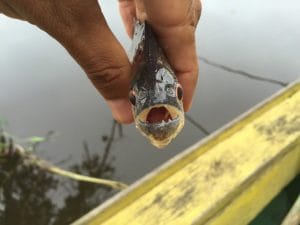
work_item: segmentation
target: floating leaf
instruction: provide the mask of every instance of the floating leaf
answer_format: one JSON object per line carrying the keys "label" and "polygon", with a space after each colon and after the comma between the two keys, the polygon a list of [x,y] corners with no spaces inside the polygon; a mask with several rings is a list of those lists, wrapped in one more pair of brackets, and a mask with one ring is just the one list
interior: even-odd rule
{"label": "floating leaf", "polygon": [[33,144],[35,144],[43,142],[47,139],[43,138],[45,137],[33,136],[29,138],[28,137],[28,141]]}

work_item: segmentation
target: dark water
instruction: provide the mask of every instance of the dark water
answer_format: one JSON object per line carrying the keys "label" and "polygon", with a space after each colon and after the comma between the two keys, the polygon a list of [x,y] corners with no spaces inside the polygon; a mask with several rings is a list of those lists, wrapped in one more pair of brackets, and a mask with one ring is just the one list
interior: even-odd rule
{"label": "dark water", "polygon": [[[62,47],[45,33],[27,23],[0,16],[0,117],[8,121],[7,130],[19,137],[42,136],[51,131],[55,131],[54,138],[38,147],[37,155],[64,168],[71,168],[83,173],[120,180],[127,183],[131,183],[205,136],[203,132],[188,122],[183,131],[173,143],[163,151],[158,151],[147,142],[138,132],[133,125],[123,127],[123,137],[119,137],[118,133],[109,151],[107,159],[103,160],[107,143],[101,139],[111,132],[112,120],[110,113],[102,99],[90,83],[80,68]],[[300,73],[300,59],[299,55],[300,43],[299,17],[300,5],[296,0],[278,1],[274,4],[272,0],[243,2],[235,0],[228,2],[214,0],[203,2],[204,8],[201,23],[197,30],[198,54],[214,62],[255,75],[290,82],[296,80]],[[9,179],[4,179],[8,174],[1,174],[0,213],[0,224],[67,224],[115,193],[111,190],[88,184],[80,184],[64,179],[50,176],[30,167],[17,166],[17,162],[13,161],[2,165],[4,170],[13,171]],[[259,81],[200,62],[199,81],[193,108],[188,114],[211,133],[254,105],[282,88],[282,86],[267,82]],[[121,21],[117,13],[117,1],[100,1],[111,28],[126,49],[130,47],[130,41],[125,34]]]}
{"label": "dark water", "polygon": [[300,175],[298,175],[291,183],[276,196],[274,198],[265,208],[265,209],[261,211],[253,221],[251,221],[250,225],[263,225],[267,224],[274,225],[280,225],[290,210],[292,206],[296,201],[296,200],[299,195],[300,179]]}

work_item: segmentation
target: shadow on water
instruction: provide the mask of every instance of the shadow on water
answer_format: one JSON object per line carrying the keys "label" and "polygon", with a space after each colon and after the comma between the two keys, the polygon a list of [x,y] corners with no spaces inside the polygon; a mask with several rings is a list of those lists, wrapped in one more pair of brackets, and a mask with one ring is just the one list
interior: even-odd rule
{"label": "shadow on water", "polygon": [[[95,184],[72,181],[68,179],[58,177],[41,170],[35,166],[27,163],[23,159],[16,155],[0,158],[0,225],[9,225],[13,224],[24,225],[32,224],[33,225],[49,224],[53,225],[68,224],[75,220],[86,213],[94,207],[98,205],[115,193],[111,188]],[[115,139],[115,132],[117,127],[119,131],[119,137],[122,137],[122,127],[114,121],[109,136],[104,135],[102,139],[106,144],[103,154],[91,154],[88,143],[83,140],[83,154],[82,161],[78,164],[71,165],[70,170],[84,175],[109,179],[113,179],[115,170],[114,165],[114,157],[111,156],[110,151],[112,144]],[[62,206],[60,208],[52,198],[52,193],[56,192],[61,188],[65,189],[64,192],[69,194],[64,197]]]}

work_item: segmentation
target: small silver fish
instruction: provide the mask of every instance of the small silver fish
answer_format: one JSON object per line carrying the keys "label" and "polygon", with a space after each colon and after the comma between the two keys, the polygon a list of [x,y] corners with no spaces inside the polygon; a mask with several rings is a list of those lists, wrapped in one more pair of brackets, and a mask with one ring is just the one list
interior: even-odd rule
{"label": "small silver fish", "polygon": [[163,51],[159,45],[156,37],[150,25],[146,22],[136,22],[134,32],[132,50],[133,72],[134,76],[129,94],[129,98],[131,103],[136,126],[144,136],[148,138],[152,144],[158,148],[162,148],[169,144],[178,134],[182,129],[184,125],[184,113],[182,100],[183,98],[183,91],[181,86],[178,81],[174,72],[171,68]]}

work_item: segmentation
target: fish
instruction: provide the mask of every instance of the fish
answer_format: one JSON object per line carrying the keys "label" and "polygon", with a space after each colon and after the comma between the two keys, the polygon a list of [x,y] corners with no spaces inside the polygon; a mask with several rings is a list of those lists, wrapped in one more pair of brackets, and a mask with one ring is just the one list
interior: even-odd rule
{"label": "fish", "polygon": [[137,128],[155,147],[161,149],[167,146],[180,132],[184,126],[185,119],[183,105],[183,90],[178,80],[174,71],[171,67],[165,54],[159,43],[151,25],[146,21],[136,21],[134,27],[134,31],[132,43],[131,57],[132,65],[132,74],[133,76],[129,93],[129,99],[131,103],[134,120]]}

